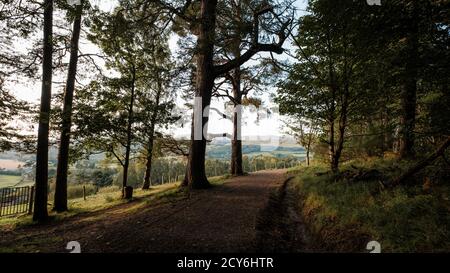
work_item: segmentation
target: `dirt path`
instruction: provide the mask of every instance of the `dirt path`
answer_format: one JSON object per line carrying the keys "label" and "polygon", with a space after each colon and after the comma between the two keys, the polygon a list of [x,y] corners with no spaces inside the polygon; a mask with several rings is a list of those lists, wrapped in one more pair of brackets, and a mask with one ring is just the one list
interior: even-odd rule
{"label": "dirt path", "polygon": [[189,199],[184,198],[171,202],[166,202],[158,204],[145,204],[137,211],[131,212],[127,210],[134,202],[95,213],[78,216],[58,224],[52,224],[42,227],[26,227],[4,232],[0,239],[0,247],[7,248],[14,244],[26,245],[28,241],[32,242],[34,250],[42,252],[66,252],[65,247],[68,241],[79,241],[83,252],[209,252],[217,253],[230,252],[252,252],[257,250],[258,240],[256,226],[262,213],[266,208],[273,193],[281,187],[286,178],[284,170],[255,172],[247,176],[231,179],[224,184],[208,190],[194,191]]}

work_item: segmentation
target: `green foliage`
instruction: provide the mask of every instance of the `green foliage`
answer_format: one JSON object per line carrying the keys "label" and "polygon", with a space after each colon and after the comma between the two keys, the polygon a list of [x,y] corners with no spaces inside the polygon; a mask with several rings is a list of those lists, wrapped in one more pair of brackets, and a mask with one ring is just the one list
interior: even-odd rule
{"label": "green foliage", "polygon": [[[128,180],[127,185],[136,188],[142,185],[142,181],[143,177],[142,173],[143,173],[142,169],[138,168],[138,167],[134,162],[130,164],[128,172]],[[116,186],[122,186],[123,180],[123,169],[121,169],[113,183]]]}
{"label": "green foliage", "polygon": [[114,170],[110,169],[104,169],[102,170],[98,170],[94,171],[93,176],[93,183],[98,187],[102,187],[111,186],[113,182],[113,178],[116,173]]}
{"label": "green foliage", "polygon": [[[89,24],[91,33],[88,38],[100,47],[106,56],[106,65],[113,76],[105,76],[93,81],[84,89],[77,93],[76,113],[74,119],[76,125],[74,154],[82,155],[97,152],[104,152],[122,166],[126,166],[129,159],[126,155],[128,151],[132,158],[141,156],[147,160],[153,155],[153,140],[160,134],[158,130],[167,129],[169,125],[178,120],[177,116],[171,115],[174,107],[171,79],[175,73],[171,61],[170,50],[167,43],[169,36],[167,30],[154,22],[160,14],[147,14],[152,10],[150,5],[146,11],[134,9],[129,6],[137,3],[122,1],[113,13],[97,12],[91,19]],[[137,174],[137,169],[132,167],[129,174],[131,186],[137,187],[142,182],[141,169]],[[111,184],[112,176],[106,177],[99,174],[99,184]],[[117,178],[116,183],[122,178]]]}
{"label": "green foliage", "polygon": [[[449,41],[446,5],[440,1],[386,1],[381,8],[368,5],[363,1],[342,0],[338,1],[324,0],[309,1],[307,14],[299,19],[299,29],[294,41],[296,62],[289,67],[286,78],[279,81],[277,99],[280,105],[280,111],[299,121],[314,122],[319,128],[317,133],[322,142],[317,148],[322,154],[314,153],[324,159],[331,150],[339,151],[341,137],[344,143],[342,157],[346,160],[359,156],[383,155],[387,151],[398,152],[400,139],[409,132],[416,138],[415,149],[418,155],[430,152],[439,142],[432,139],[442,139],[449,133],[448,120],[450,113],[450,92],[448,92],[449,74],[445,64],[449,62],[448,45]],[[414,90],[414,97],[404,98],[407,87]],[[411,114],[416,117],[406,119]],[[413,107],[411,111],[404,110]]]}

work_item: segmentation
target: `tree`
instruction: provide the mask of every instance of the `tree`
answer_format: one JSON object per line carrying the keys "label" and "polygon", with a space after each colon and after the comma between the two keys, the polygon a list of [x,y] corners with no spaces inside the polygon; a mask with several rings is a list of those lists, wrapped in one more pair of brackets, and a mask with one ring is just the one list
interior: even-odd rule
{"label": "tree", "polygon": [[[108,57],[106,65],[120,73],[120,77],[110,78],[105,77],[102,81],[106,88],[100,87],[97,82],[92,85],[98,93],[97,96],[104,99],[97,100],[97,109],[91,109],[98,115],[106,114],[113,115],[108,117],[103,124],[90,124],[92,130],[90,139],[96,147],[108,152],[115,156],[118,161],[123,167],[123,172],[122,187],[125,188],[127,183],[133,137],[133,131],[136,97],[137,93],[136,86],[138,79],[141,75],[139,73],[144,65],[145,60],[138,58],[139,54],[138,49],[142,49],[138,36],[133,33],[133,22],[127,18],[125,14],[119,10],[114,14],[110,15],[102,13],[93,20],[91,32],[89,39],[98,44]],[[106,136],[109,140],[103,139],[103,143],[96,142],[96,135]],[[119,97],[114,96],[114,92],[122,92],[122,101],[115,101]],[[125,151],[123,157],[121,154],[122,147]],[[96,111],[103,108],[105,111]],[[126,120],[125,124],[122,120]],[[88,119],[91,117],[84,117]]]}
{"label": "tree", "polygon": [[[264,68],[255,65],[245,67],[241,66],[237,67],[231,71],[222,75],[223,80],[218,82],[213,90],[213,97],[226,97],[234,107],[232,120],[233,124],[233,131],[231,145],[231,175],[244,175],[242,156],[242,142],[241,129],[242,107],[247,104],[251,104],[251,100],[247,99],[250,92],[259,90],[259,85],[265,83],[262,79]],[[254,20],[252,7],[271,3],[267,1],[231,0],[233,1],[224,1],[220,7],[218,27],[216,29],[219,47],[218,54],[225,61],[235,58],[239,58],[243,52],[247,49],[246,39],[253,34],[253,30],[252,25]],[[222,86],[226,83],[229,83],[224,87]],[[230,94],[228,89],[232,89]]]}
{"label": "tree", "polygon": [[34,207],[33,220],[41,222],[47,220],[48,216],[47,203],[48,181],[48,143],[51,102],[52,75],[53,34],[53,0],[45,0],[43,8],[44,10],[43,48],[43,68],[41,100],[39,120],[38,138],[36,160],[36,190]]}
{"label": "tree", "polygon": [[[80,139],[89,150],[95,150],[104,151],[115,157],[123,169],[122,187],[127,187],[128,170],[133,154],[137,154],[137,150],[143,150],[147,164],[147,169],[143,187],[148,189],[150,181],[151,160],[153,153],[153,142],[157,132],[158,126],[168,124],[176,120],[170,113],[174,105],[171,99],[169,79],[172,75],[170,60],[170,52],[167,45],[167,31],[155,20],[159,15],[150,15],[129,7],[132,3],[122,1],[113,14],[100,13],[92,22],[90,39],[99,45],[107,56],[107,66],[119,77],[104,77],[99,81],[93,81],[88,89],[83,91],[78,118]],[[93,115],[99,119],[92,119]]]}
{"label": "tree", "polygon": [[317,141],[317,137],[318,129],[316,125],[311,121],[307,121],[303,120],[302,121],[301,117],[286,122],[286,126],[290,131],[296,139],[298,143],[304,147],[306,151],[306,158],[307,166],[311,165],[310,164],[310,154],[315,142]]}
{"label": "tree", "polygon": [[[206,188],[210,186],[206,176],[205,168],[206,137],[203,131],[207,131],[208,115],[207,111],[210,104],[215,81],[218,77],[227,73],[240,66],[249,60],[255,55],[260,52],[275,52],[279,54],[283,53],[282,45],[286,39],[290,20],[281,21],[282,15],[276,13],[274,7],[263,6],[259,6],[253,15],[252,36],[247,50],[240,57],[234,58],[226,63],[216,64],[215,61],[216,29],[218,5],[218,0],[202,0],[198,2],[187,0],[180,8],[172,4],[161,0],[156,2],[163,8],[172,14],[174,14],[188,25],[187,29],[197,36],[196,57],[196,79],[194,111],[191,133],[191,143],[188,164],[185,179],[181,186],[189,185],[193,188]],[[275,19],[271,20],[275,26],[279,26],[278,31],[272,31],[271,33],[276,32],[279,38],[277,43],[264,43],[260,41],[260,21],[263,16],[271,13]]]}
{"label": "tree", "polygon": [[41,9],[40,3],[36,3],[29,1],[0,1],[0,106],[0,116],[2,117],[0,121],[0,152],[11,150],[32,152],[35,152],[35,140],[31,133],[24,134],[25,130],[29,129],[22,125],[17,124],[16,120],[27,121],[31,121],[35,109],[27,102],[17,99],[14,94],[9,88],[8,83],[14,85],[23,79],[30,80],[36,79],[40,58],[32,52],[23,52],[19,50],[16,45],[30,40],[33,36],[41,27],[41,14],[35,11]]}
{"label": "tree", "polygon": [[152,71],[146,81],[148,81],[148,90],[138,97],[138,101],[140,108],[138,121],[140,120],[138,139],[139,143],[143,146],[146,163],[146,169],[142,189],[149,189],[151,182],[152,161],[154,152],[154,143],[157,135],[163,135],[156,131],[157,127],[167,125],[176,121],[179,117],[173,116],[171,111],[174,109],[174,103],[170,100],[171,94],[169,93],[170,79],[173,75],[170,63],[170,53],[167,49],[167,45],[163,44],[154,52],[153,59],[153,66]]}
{"label": "tree", "polygon": [[70,60],[64,97],[64,105],[62,115],[62,119],[59,152],[58,156],[57,171],[55,190],[54,203],[53,209],[58,212],[67,211],[67,183],[69,160],[69,150],[72,120],[72,109],[78,61],[78,55],[79,41],[81,29],[81,23],[84,1],[85,0],[81,0],[79,5],[75,8],[75,18],[73,24],[73,28],[71,42]]}
{"label": "tree", "polygon": [[311,13],[299,19],[299,35],[293,39],[296,46],[298,63],[294,64],[286,81],[280,82],[277,100],[280,104],[280,112],[314,121],[325,130],[327,139],[321,139],[329,146],[329,155],[330,167],[334,172],[338,172],[341,156],[344,148],[349,120],[360,102],[368,91],[358,85],[362,82],[358,80],[364,73],[367,51],[367,40],[362,38],[365,30],[359,26],[364,26],[364,17],[360,16],[368,11],[365,3],[355,3],[351,1],[340,1],[340,6],[331,1],[311,1],[308,9]]}
{"label": "tree", "polygon": [[[398,151],[400,159],[410,159],[415,157],[417,150],[421,148],[418,139],[430,134],[422,129],[429,126],[429,122],[422,123],[421,116],[426,115],[424,110],[423,96],[431,96],[442,92],[448,84],[448,73],[444,72],[444,63],[448,63],[448,15],[443,11],[448,9],[448,3],[440,1],[422,1],[404,0],[402,1],[389,1],[385,3],[384,8],[374,11],[372,18],[373,33],[378,39],[374,43],[378,58],[378,62],[384,66],[385,73],[391,75],[387,86],[397,99],[395,110],[396,114],[400,117],[397,123],[397,132]],[[448,111],[445,107],[438,107],[441,111]],[[440,98],[445,100],[445,95]],[[441,116],[446,116],[443,112]]]}

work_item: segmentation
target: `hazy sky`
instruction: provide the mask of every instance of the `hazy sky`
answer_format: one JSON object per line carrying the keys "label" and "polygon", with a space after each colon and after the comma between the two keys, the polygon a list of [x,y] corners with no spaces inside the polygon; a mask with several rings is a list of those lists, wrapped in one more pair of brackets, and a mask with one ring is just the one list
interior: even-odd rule
{"label": "hazy sky", "polygon": [[[283,132],[281,118],[272,110],[270,111],[271,115],[267,118],[261,118],[266,113],[263,109],[259,114],[246,108],[243,112],[242,136],[271,135],[281,135]],[[11,88],[18,98],[31,102],[38,103],[40,99],[40,82],[30,84],[14,84]],[[210,115],[209,132],[214,133],[232,133],[232,123],[228,120],[222,119],[216,112],[212,111]],[[111,11],[117,2],[114,0],[104,1],[106,0],[90,0],[91,4],[99,5],[104,11]],[[100,52],[98,48],[85,40],[80,40],[80,51],[84,53],[96,53]],[[276,90],[270,89],[267,93],[262,95],[263,103],[266,107],[272,107],[276,106],[270,99],[270,95]],[[173,129],[173,134],[178,136],[190,134],[189,126],[184,126],[183,128]],[[225,100],[213,98],[212,107],[224,111],[224,104]],[[298,0],[296,3],[297,8],[301,10],[305,9],[307,0]],[[172,50],[176,52],[176,44],[177,40],[174,36],[169,43]],[[62,78],[56,80],[64,82],[64,74]],[[59,92],[55,85],[53,92]],[[286,59],[285,55],[278,58]],[[21,46],[25,51],[26,46]],[[287,43],[284,47],[290,47]],[[257,122],[259,115],[259,122]]]}

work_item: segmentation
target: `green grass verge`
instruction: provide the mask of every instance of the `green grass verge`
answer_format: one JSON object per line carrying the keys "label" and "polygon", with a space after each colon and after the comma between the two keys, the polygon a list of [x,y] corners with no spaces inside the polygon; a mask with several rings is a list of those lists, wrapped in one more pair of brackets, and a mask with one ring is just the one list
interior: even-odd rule
{"label": "green grass verge", "polygon": [[[319,164],[315,164],[310,167],[303,167],[290,170],[290,173],[295,175],[294,186],[301,196],[301,212],[318,248],[325,251],[350,252],[365,252],[366,243],[373,240],[380,242],[383,252],[450,252],[450,204],[449,200],[450,190],[448,183],[437,183],[430,189],[424,189],[423,185],[415,184],[382,190],[378,181],[348,181],[344,179],[338,179],[332,174],[316,175],[328,171],[326,166]],[[376,160],[352,161],[342,165],[341,171],[349,171],[355,167],[362,168],[372,168],[382,171],[386,176],[391,177],[398,175],[402,169],[406,168],[405,164],[390,160],[374,159]]]}

